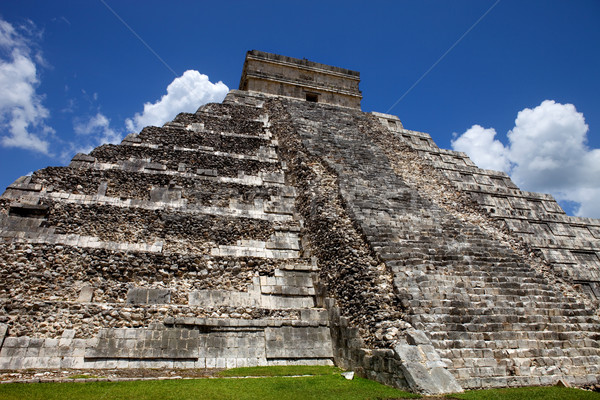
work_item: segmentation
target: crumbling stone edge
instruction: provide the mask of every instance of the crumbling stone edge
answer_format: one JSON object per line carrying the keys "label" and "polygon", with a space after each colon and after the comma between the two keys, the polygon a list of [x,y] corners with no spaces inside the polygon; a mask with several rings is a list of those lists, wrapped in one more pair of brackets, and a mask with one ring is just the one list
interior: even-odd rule
{"label": "crumbling stone edge", "polygon": [[[360,376],[402,389],[430,395],[459,392],[463,390],[424,333],[417,331],[403,318],[396,295],[382,277],[389,275],[389,271],[381,270],[381,263],[366,242],[341,195],[336,172],[317,154],[312,153],[306,142],[301,139],[282,103],[272,101],[265,103],[270,112],[270,125],[279,142],[278,154],[288,165],[288,177],[294,180],[299,193],[296,206],[302,217],[305,225],[303,248],[306,256],[314,256],[318,261],[320,272],[316,290],[321,299],[316,300],[328,310],[335,364],[345,369],[353,370]],[[377,329],[388,324],[389,337],[378,337]],[[341,254],[341,242],[354,249],[351,254]],[[313,182],[310,187],[304,185],[308,181]],[[373,299],[378,299],[377,304],[372,304]]]}
{"label": "crumbling stone edge", "polygon": [[401,389],[428,395],[439,395],[464,391],[454,377],[447,369],[436,350],[423,332],[415,329],[405,331],[407,344],[398,344],[392,349],[368,349],[358,334],[358,329],[348,325],[348,318],[341,315],[340,310],[334,299],[327,298],[324,302],[329,315],[330,328],[334,350],[335,364],[341,368],[354,371],[359,376]]}

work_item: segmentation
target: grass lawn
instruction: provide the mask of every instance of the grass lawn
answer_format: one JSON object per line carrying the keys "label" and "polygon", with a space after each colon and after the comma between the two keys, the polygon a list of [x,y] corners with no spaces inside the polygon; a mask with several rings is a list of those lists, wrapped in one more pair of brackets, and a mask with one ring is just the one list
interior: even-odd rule
{"label": "grass lawn", "polygon": [[528,387],[524,388],[504,389],[494,389],[474,391],[469,391],[464,393],[452,395],[451,398],[470,400],[600,400],[600,393],[581,390],[577,389],[561,387]]}
{"label": "grass lawn", "polygon": [[[284,367],[254,367],[225,370],[219,373],[220,378],[209,379],[161,380],[117,382],[79,382],[22,384],[18,383],[0,384],[0,399],[5,400],[69,400],[73,399],[134,400],[166,399],[183,400],[189,399],[218,400],[232,399],[239,400],[251,399],[272,400],[317,399],[321,400],[396,399],[418,398],[420,396],[391,388],[372,381],[355,377],[351,382],[340,376],[341,370],[335,367],[313,366],[288,366]],[[442,400],[600,400],[600,394],[581,390],[561,387],[528,387],[530,388],[499,389],[472,391],[435,399]],[[291,377],[291,375],[311,375],[300,377]]]}
{"label": "grass lawn", "polygon": [[282,400],[303,399],[335,400],[342,399],[369,399],[414,398],[418,396],[388,387],[375,382],[359,378],[349,381],[339,375],[329,374],[298,378],[286,377],[271,377],[240,379],[234,378],[148,381],[68,383],[0,384],[0,400],[19,400],[42,399],[47,400],[86,399],[117,399],[121,400],[172,399],[177,400],[196,399],[210,400],[241,399]]}

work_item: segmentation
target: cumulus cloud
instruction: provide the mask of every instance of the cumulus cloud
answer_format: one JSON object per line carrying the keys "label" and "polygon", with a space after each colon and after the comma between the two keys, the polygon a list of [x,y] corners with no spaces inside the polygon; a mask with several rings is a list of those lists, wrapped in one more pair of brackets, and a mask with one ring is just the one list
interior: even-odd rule
{"label": "cumulus cloud", "polygon": [[110,119],[103,114],[99,112],[97,114],[86,118],[77,118],[73,120],[73,130],[78,137],[77,139],[66,144],[59,157],[62,162],[67,162],[77,153],[88,153],[98,146],[106,143],[116,144],[120,143],[122,139],[122,133],[112,128]]}
{"label": "cumulus cloud", "polygon": [[218,102],[222,101],[229,90],[227,86],[220,81],[214,84],[210,82],[208,76],[200,73],[194,70],[187,70],[182,76],[175,78],[171,84],[167,87],[167,94],[163,95],[162,98],[154,103],[145,103],[143,113],[136,113],[134,117],[126,120],[127,129],[131,131],[140,131],[143,127],[151,125],[159,126],[172,119],[180,112],[194,112],[202,105],[211,102]]}
{"label": "cumulus cloud", "polygon": [[0,19],[0,93],[3,93],[0,97],[0,145],[7,147],[14,147],[26,149],[46,154],[49,154],[49,143],[46,137],[54,132],[52,128],[45,124],[44,120],[49,117],[49,112],[42,104],[43,97],[36,92],[39,81],[36,64],[44,63],[41,55],[33,51],[28,35],[34,35],[31,24],[27,27],[21,27],[18,31],[12,24]]}
{"label": "cumulus cloud", "polygon": [[522,110],[518,113],[514,127],[507,133],[508,145],[504,145],[495,138],[496,130],[475,125],[452,141],[452,149],[466,152],[477,165],[483,168],[502,170],[510,174],[513,180],[524,190],[550,193],[560,200],[574,202],[580,204],[574,213],[579,216],[600,217],[600,149],[591,149],[586,145],[589,128],[582,114],[571,104],[561,104],[551,100],[545,100],[539,106]]}
{"label": "cumulus cloud", "polygon": [[527,108],[519,112],[515,121],[515,126],[508,134],[511,160],[515,165],[512,171],[512,175],[517,182],[527,184],[536,190],[573,189],[581,185],[577,172],[582,172],[582,159],[589,151],[585,143],[587,139],[588,126],[585,122],[583,114],[579,113],[572,104],[560,104],[553,101],[546,100],[533,109]]}
{"label": "cumulus cloud", "polygon": [[78,121],[74,122],[74,130],[77,135],[93,135],[99,145],[107,143],[118,144],[122,139],[122,135],[110,127],[110,121],[106,116],[101,113],[97,113],[96,115],[91,117],[86,121]]}
{"label": "cumulus cloud", "polygon": [[496,133],[495,129],[491,128],[484,128],[479,125],[474,125],[453,141],[452,146],[454,150],[464,152],[469,154],[474,163],[483,168],[488,169],[505,171],[511,166],[508,157],[508,151],[500,141],[495,139]]}

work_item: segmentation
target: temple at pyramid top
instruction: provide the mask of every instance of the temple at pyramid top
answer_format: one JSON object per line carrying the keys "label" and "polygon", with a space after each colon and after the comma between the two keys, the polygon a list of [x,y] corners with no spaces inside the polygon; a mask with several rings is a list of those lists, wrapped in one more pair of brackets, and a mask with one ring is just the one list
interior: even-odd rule
{"label": "temple at pyramid top", "polygon": [[255,50],[247,51],[239,88],[241,90],[253,91],[276,95],[298,98],[308,101],[337,105],[359,109],[362,95],[359,89],[360,77],[359,72],[314,62],[303,59],[298,59]]}

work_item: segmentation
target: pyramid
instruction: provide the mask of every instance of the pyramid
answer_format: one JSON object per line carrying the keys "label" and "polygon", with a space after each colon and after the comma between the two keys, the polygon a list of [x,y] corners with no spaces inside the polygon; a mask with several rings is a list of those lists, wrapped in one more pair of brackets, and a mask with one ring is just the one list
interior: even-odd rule
{"label": "pyramid", "polygon": [[77,154],[67,167],[48,167],[16,180],[0,198],[0,369],[215,368],[270,365],[336,365],[386,384],[422,393],[437,394],[479,388],[566,384],[589,387],[600,383],[600,220],[567,216],[550,195],[521,191],[504,172],[478,169],[465,154],[438,148],[428,134],[405,129],[397,116],[360,110],[359,72],[254,50],[247,53],[239,90],[232,90],[221,104],[204,104],[195,114],[183,113],[161,127],[149,127],[128,136],[118,145],[103,145],[86,154]]}

